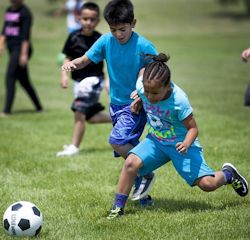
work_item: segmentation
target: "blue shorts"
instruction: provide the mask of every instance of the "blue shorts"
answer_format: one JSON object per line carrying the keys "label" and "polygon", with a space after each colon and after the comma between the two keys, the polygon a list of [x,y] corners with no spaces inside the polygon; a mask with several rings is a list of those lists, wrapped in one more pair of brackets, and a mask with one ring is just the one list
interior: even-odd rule
{"label": "blue shorts", "polygon": [[124,145],[128,143],[132,144],[131,145],[135,146],[139,143],[139,139],[143,132],[146,121],[146,115],[143,109],[140,113],[141,114],[136,114],[132,113],[130,109],[130,105],[124,105],[120,106],[112,104],[110,104],[110,113],[112,120],[113,128],[110,135],[109,139],[109,143],[111,144]]}
{"label": "blue shorts", "polygon": [[174,145],[163,145],[157,142],[148,136],[128,153],[133,153],[139,157],[142,161],[143,165],[139,170],[139,175],[143,176],[162,166],[163,165],[172,160],[172,162],[176,170],[180,175],[190,186],[194,186],[196,184],[196,180],[204,176],[214,176],[214,171],[210,168],[208,166],[203,156],[202,148],[196,147],[190,147],[185,155],[177,152]]}

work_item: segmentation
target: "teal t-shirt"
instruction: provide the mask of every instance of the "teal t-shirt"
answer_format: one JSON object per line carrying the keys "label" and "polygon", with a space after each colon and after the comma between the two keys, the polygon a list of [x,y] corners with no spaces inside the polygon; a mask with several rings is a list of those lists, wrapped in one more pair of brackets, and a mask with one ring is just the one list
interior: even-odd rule
{"label": "teal t-shirt", "polygon": [[[187,132],[186,128],[182,121],[189,116],[193,111],[186,94],[182,89],[172,82],[171,86],[173,90],[172,93],[168,99],[159,102],[155,104],[151,104],[144,95],[144,91],[141,77],[137,82],[136,87],[137,91],[143,102],[143,106],[147,116],[147,122],[148,132],[151,137],[160,143],[166,145],[174,145],[178,142],[182,142],[185,138]],[[197,137],[192,146],[202,147],[199,142]]]}
{"label": "teal t-shirt", "polygon": [[147,60],[143,54],[157,54],[156,50],[152,43],[137,33],[133,32],[130,39],[124,44],[120,44],[116,38],[110,33],[105,34],[100,37],[85,54],[89,59],[95,63],[99,63],[101,61],[105,59],[106,61],[109,76],[110,84],[110,99],[111,103],[118,105],[123,105],[130,104],[132,101],[130,97],[131,92],[135,90],[136,83],[140,69],[146,66]]}

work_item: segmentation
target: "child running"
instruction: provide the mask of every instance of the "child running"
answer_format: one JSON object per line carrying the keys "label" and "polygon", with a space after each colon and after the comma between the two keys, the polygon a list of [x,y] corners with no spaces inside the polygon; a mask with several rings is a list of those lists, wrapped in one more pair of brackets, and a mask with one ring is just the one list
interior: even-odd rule
{"label": "child running", "polygon": [[[115,152],[115,156],[122,156],[125,160],[128,152],[138,143],[146,122],[145,112],[143,110],[138,114],[131,113],[130,106],[131,102],[130,93],[135,89],[136,83],[140,70],[144,68],[148,62],[144,57],[145,54],[157,54],[156,50],[153,44],[139,34],[133,31],[136,23],[134,16],[134,10],[131,1],[127,0],[111,0],[106,6],[104,12],[104,17],[108,24],[111,32],[101,36],[89,50],[83,56],[66,63],[62,67],[62,71],[71,71],[86,67],[90,62],[98,63],[105,59],[107,66],[110,82],[110,112],[113,124],[113,128],[110,135],[109,142],[112,146]],[[134,192],[132,198],[134,200],[138,200],[141,194],[148,191],[151,187],[154,181],[155,177],[154,173],[150,173],[144,178],[137,178]],[[151,198],[148,196],[148,202],[142,202],[152,204]]]}
{"label": "child running", "polygon": [[[78,155],[81,141],[82,141],[85,130],[85,122],[92,123],[106,123],[111,121],[110,115],[101,111],[105,109],[98,101],[103,85],[104,80],[103,65],[102,61],[97,64],[91,63],[86,68],[72,72],[72,78],[74,81],[74,90],[75,100],[74,100],[71,108],[74,112],[74,118],[75,122],[73,131],[73,135],[71,144],[65,145],[63,150],[57,153],[58,157]],[[102,34],[94,30],[99,21],[99,8],[97,4],[92,2],[86,2],[81,9],[81,17],[80,21],[82,28],[70,34],[64,46],[63,52],[66,56],[65,63],[75,58],[82,56]],[[67,72],[63,71],[62,70],[60,83],[62,88],[68,88],[68,79]]]}
{"label": "child running", "polygon": [[[172,160],[175,169],[190,186],[197,186],[204,191],[209,192],[214,190],[226,184],[231,184],[235,191],[241,196],[246,196],[248,192],[248,183],[239,173],[235,167],[229,163],[224,164],[221,171],[214,172],[207,164],[203,156],[202,148],[197,138],[198,134],[198,129],[193,114],[193,110],[184,91],[171,81],[171,76],[169,68],[165,63],[170,58],[163,54],[156,56],[152,56],[154,61],[147,66],[142,78],[138,79],[137,84],[137,92],[143,103],[143,107],[147,115],[148,134],[146,138],[130,151],[130,153],[125,162],[120,175],[113,207],[108,216],[108,220],[124,215],[124,208],[134,180],[138,173],[144,175],[162,166]],[[135,100],[138,105],[138,98]]]}

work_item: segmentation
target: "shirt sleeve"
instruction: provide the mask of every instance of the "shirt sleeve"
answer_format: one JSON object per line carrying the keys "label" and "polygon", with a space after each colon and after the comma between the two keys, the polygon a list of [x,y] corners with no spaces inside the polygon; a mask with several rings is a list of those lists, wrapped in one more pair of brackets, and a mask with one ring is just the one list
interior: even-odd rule
{"label": "shirt sleeve", "polygon": [[70,46],[72,45],[71,36],[72,35],[69,35],[66,41],[62,50],[62,54],[63,52],[66,56],[71,57],[70,54],[71,56],[70,51]]}
{"label": "shirt sleeve", "polygon": [[137,80],[136,85],[136,89],[139,96],[142,97],[142,96],[144,92],[143,83],[142,84],[143,76],[140,76]]}
{"label": "shirt sleeve", "polygon": [[96,64],[97,64],[102,61],[105,57],[105,41],[106,43],[105,35],[102,35],[92,46],[85,54],[90,60]]}
{"label": "shirt sleeve", "polygon": [[180,106],[179,106],[177,110],[178,114],[178,117],[180,121],[182,121],[188,117],[193,111],[193,109],[190,104],[188,99],[187,96],[184,96]]}
{"label": "shirt sleeve", "polygon": [[23,12],[21,18],[22,18],[21,23],[21,39],[24,41],[29,41],[30,39],[31,28],[32,22],[32,16],[31,14],[28,10]]}

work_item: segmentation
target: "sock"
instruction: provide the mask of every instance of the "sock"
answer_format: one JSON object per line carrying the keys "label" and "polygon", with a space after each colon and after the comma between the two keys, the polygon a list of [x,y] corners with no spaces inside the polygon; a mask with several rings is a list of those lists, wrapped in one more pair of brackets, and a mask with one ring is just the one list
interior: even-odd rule
{"label": "sock", "polygon": [[225,169],[226,170],[222,170],[222,174],[223,173],[225,178],[226,184],[228,184],[232,183],[232,177],[233,177],[231,172],[230,172]]}
{"label": "sock", "polygon": [[117,193],[116,194],[114,203],[114,207],[116,206],[122,208],[124,208],[127,200],[128,198],[128,196],[123,194]]}

